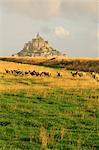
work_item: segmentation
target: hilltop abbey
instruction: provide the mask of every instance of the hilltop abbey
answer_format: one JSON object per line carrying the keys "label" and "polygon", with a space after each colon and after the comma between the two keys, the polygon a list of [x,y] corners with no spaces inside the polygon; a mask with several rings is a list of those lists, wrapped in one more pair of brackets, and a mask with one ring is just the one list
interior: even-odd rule
{"label": "hilltop abbey", "polygon": [[48,41],[44,40],[39,34],[39,32],[36,36],[36,38],[34,38],[30,41],[24,44],[24,46],[22,50],[15,55],[20,56],[56,56],[54,55],[59,56],[64,54],[60,54],[62,53],[53,48],[49,45]]}
{"label": "hilltop abbey", "polygon": [[[38,49],[39,50],[45,48],[49,49],[50,47],[48,43],[48,41],[44,41],[44,39],[38,34],[40,33],[38,33],[36,38],[32,39],[32,43],[31,43],[34,49]],[[28,44],[29,43],[26,43],[26,47]]]}
{"label": "hilltop abbey", "polygon": [[29,41],[27,44],[26,42],[23,49],[26,50],[24,49],[28,50],[31,49],[32,50],[36,50],[49,49],[51,50],[51,48],[48,43],[48,41],[45,41],[39,34],[39,32],[36,37],[37,38],[32,39],[32,41]]}

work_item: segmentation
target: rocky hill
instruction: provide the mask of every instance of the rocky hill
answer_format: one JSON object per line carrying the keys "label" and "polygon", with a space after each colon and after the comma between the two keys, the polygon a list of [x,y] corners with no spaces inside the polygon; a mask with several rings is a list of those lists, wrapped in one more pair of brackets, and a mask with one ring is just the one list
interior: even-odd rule
{"label": "rocky hill", "polygon": [[63,54],[57,50],[53,48],[49,45],[48,41],[44,40],[39,34],[39,32],[36,37],[37,38],[35,38],[30,41],[26,43],[25,43],[24,47],[21,51],[14,55],[21,56],[60,56],[63,55],[61,56],[65,55]]}

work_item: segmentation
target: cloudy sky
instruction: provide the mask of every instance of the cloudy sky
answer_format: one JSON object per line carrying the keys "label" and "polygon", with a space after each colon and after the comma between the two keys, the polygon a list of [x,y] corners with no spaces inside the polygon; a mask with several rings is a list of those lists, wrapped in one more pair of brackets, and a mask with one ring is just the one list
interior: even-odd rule
{"label": "cloudy sky", "polygon": [[0,0],[0,56],[9,55],[19,52],[23,47],[25,42],[27,42],[35,37],[38,32],[47,40],[48,40],[50,45],[55,48],[61,51],[62,52],[67,53],[68,56],[75,57],[99,57],[99,41],[98,43],[99,37],[99,28],[98,11],[99,1],[97,0]]}

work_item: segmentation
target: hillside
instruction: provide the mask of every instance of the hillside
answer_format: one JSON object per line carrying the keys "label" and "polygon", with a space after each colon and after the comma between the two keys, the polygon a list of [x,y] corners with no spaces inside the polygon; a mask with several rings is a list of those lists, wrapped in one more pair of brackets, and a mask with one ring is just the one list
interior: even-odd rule
{"label": "hillside", "polygon": [[80,71],[91,72],[93,71],[99,73],[99,58],[68,58],[64,57],[60,56],[62,57],[0,57],[0,60],[5,61],[20,63],[25,64],[38,65],[42,66],[46,66],[54,68],[64,68],[68,70],[76,70]]}

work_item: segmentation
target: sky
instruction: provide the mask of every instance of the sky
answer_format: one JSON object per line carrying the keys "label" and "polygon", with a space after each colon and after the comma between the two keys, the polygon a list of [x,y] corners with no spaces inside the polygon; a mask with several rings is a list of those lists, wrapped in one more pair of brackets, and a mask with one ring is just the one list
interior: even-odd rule
{"label": "sky", "polygon": [[99,1],[97,0],[0,0],[0,56],[9,56],[18,52],[23,48],[25,43],[32,40],[34,38],[35,38],[37,33],[39,32],[42,37],[46,40],[48,40],[50,45],[61,52],[66,54],[71,57],[99,57],[99,18],[98,14],[99,6]]}

